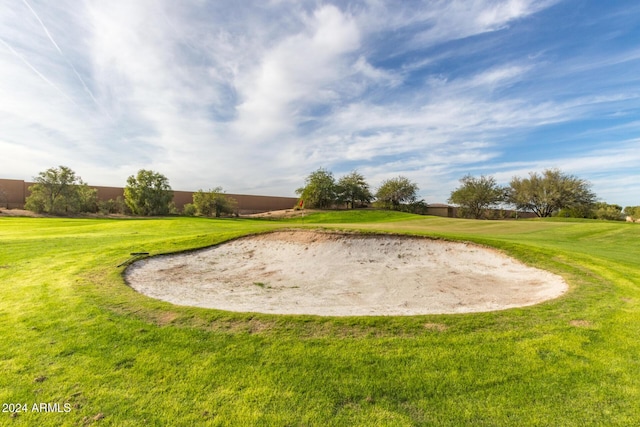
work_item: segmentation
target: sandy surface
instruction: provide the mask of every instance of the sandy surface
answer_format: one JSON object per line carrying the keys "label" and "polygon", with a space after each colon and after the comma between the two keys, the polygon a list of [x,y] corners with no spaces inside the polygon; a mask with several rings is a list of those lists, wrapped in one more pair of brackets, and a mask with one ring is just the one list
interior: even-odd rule
{"label": "sandy surface", "polygon": [[491,311],[534,304],[560,296],[569,288],[560,276],[527,266],[494,250],[474,245],[410,237],[325,233],[306,231],[284,231],[243,238],[206,249],[182,254],[151,257],[132,264],[125,272],[125,279],[132,288],[151,297],[177,304],[243,312],[344,316],[351,315],[402,315]]}
{"label": "sandy surface", "polygon": [[242,217],[253,218],[291,218],[296,218],[308,215],[314,213],[318,212],[322,212],[322,210],[312,209],[299,210],[291,209],[270,211],[253,214],[245,215],[241,215]]}

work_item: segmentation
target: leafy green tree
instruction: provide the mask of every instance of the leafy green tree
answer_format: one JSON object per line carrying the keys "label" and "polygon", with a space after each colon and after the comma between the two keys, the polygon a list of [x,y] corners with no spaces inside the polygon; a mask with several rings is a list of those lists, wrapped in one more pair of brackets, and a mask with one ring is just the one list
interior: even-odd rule
{"label": "leafy green tree", "polygon": [[520,210],[533,211],[538,217],[548,217],[562,209],[585,212],[590,212],[596,199],[595,194],[590,190],[591,185],[586,181],[571,175],[564,174],[559,169],[547,169],[541,174],[531,172],[528,178],[513,177],[507,190],[507,201]]}
{"label": "leafy green tree", "polygon": [[133,214],[146,216],[165,215],[170,212],[170,204],[173,198],[173,192],[170,186],[167,178],[163,175],[154,171],[142,169],[138,171],[137,175],[128,177],[126,186],[124,192],[125,202]]}
{"label": "leafy green tree", "polygon": [[632,218],[636,220],[640,219],[640,206],[628,206],[624,208],[623,213],[623,214]]}
{"label": "leafy green tree", "polygon": [[86,183],[82,183],[76,186],[72,204],[74,208],[77,212],[89,212],[94,213],[98,212],[99,208],[99,204],[97,194],[97,190],[88,186]]}
{"label": "leafy green tree", "polygon": [[400,210],[401,204],[406,203],[412,204],[416,201],[417,197],[418,188],[417,184],[412,182],[407,178],[403,176],[398,176],[398,177],[385,180],[378,189],[375,196],[380,206],[395,210]]}
{"label": "leafy green tree", "polygon": [[373,196],[363,175],[353,170],[352,172],[342,177],[338,182],[336,187],[337,199],[338,203],[345,203],[353,209],[356,203],[364,204],[368,204],[372,201]]}
{"label": "leafy green tree", "polygon": [[608,204],[604,202],[599,202],[595,204],[594,210],[594,214],[595,218],[605,220],[623,220],[622,212],[623,208],[621,206],[614,204]]}
{"label": "leafy green tree", "polygon": [[460,179],[461,186],[454,190],[450,195],[449,202],[460,206],[463,215],[472,217],[476,219],[482,218],[485,214],[486,210],[496,205],[504,200],[505,189],[497,184],[495,178],[483,176],[476,178],[470,175],[467,175]]}
{"label": "leafy green tree", "polygon": [[573,207],[567,208],[563,208],[555,212],[551,215],[558,217],[571,218],[581,218],[594,219],[596,218],[594,206],[584,205],[580,205]]}
{"label": "leafy green tree", "polygon": [[209,217],[212,216],[219,217],[223,214],[234,214],[237,210],[237,201],[234,199],[224,194],[222,187],[217,187],[206,192],[201,189],[193,194],[193,206],[194,204],[196,214]]}
{"label": "leafy green tree", "polygon": [[211,192],[206,192],[201,189],[192,194],[193,200],[193,205],[195,208],[195,214],[210,217],[208,216],[212,216],[215,210],[214,205],[213,196]]}
{"label": "leafy green tree", "polygon": [[57,168],[50,168],[45,171],[39,173],[37,177],[34,177],[35,184],[29,187],[30,195],[26,198],[25,209],[41,213],[59,214],[64,213],[96,212],[98,207],[97,198],[97,190],[90,188],[71,168],[64,166],[60,166]]}
{"label": "leafy green tree", "polygon": [[336,190],[337,192],[336,184],[332,172],[323,168],[319,168],[308,176],[305,181],[305,186],[297,189],[296,194],[300,195],[306,206],[318,208],[328,208],[332,206],[336,203],[337,197]]}

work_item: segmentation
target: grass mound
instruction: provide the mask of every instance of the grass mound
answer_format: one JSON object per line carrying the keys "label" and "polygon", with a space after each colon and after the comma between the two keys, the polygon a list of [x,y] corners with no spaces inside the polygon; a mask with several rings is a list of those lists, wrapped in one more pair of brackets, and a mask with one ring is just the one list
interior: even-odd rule
{"label": "grass mound", "polygon": [[417,215],[394,211],[384,210],[367,210],[341,210],[317,212],[309,214],[303,214],[301,210],[299,216],[293,218],[289,218],[283,221],[294,223],[299,223],[303,221],[308,223],[317,224],[365,223],[393,222],[420,219],[425,217]]}

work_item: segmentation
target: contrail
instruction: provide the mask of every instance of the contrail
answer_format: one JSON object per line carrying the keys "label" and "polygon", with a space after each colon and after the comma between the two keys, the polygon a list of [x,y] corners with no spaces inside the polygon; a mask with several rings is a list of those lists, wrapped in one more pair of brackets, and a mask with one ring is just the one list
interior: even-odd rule
{"label": "contrail", "polygon": [[12,53],[17,57],[35,73],[43,80],[48,84],[55,89],[74,105],[78,106],[79,105],[62,90],[47,78],[41,73],[30,63],[21,55],[10,46],[7,42],[0,38],[0,42]]}
{"label": "contrail", "polygon": [[96,105],[100,106],[98,102],[91,91],[86,84],[74,66],[64,54],[58,45],[53,38],[45,25],[39,16],[26,0],[22,0],[38,21],[47,36],[51,42],[55,47],[60,54],[66,61],[71,68],[86,91]]}

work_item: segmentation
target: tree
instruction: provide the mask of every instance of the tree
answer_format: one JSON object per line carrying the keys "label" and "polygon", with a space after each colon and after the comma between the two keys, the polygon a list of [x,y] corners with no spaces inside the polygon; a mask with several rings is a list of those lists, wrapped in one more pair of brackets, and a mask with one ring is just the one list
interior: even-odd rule
{"label": "tree", "polygon": [[224,194],[222,187],[217,187],[206,192],[201,189],[193,194],[193,206],[194,204],[196,214],[204,216],[212,216],[219,217],[223,214],[231,214],[236,212],[237,208],[237,201],[234,199]]}
{"label": "tree", "polygon": [[85,183],[80,183],[82,184],[77,185],[75,189],[76,190],[74,199],[75,203],[73,203],[78,212],[90,212],[94,213],[99,211],[99,203],[97,195],[97,189],[91,188]]}
{"label": "tree", "polygon": [[307,206],[318,208],[328,208],[335,204],[337,198],[336,193],[337,188],[335,182],[332,172],[322,168],[319,169],[311,173],[305,180],[305,187],[299,188],[296,190],[296,194],[298,194]]}
{"label": "tree", "polygon": [[599,202],[595,204],[594,213],[595,218],[599,219],[608,220],[622,220],[622,207],[618,205],[614,204],[608,204],[604,202]]}
{"label": "tree", "polygon": [[417,197],[418,186],[407,178],[399,175],[398,177],[385,180],[378,189],[375,196],[381,206],[395,210],[399,210],[402,203],[414,203]]}
{"label": "tree", "polygon": [[45,171],[39,173],[37,177],[34,177],[35,184],[29,187],[30,195],[26,198],[25,208],[36,212],[57,214],[64,213],[97,212],[97,190],[90,188],[71,168],[64,166],[60,166],[57,168],[50,168]]}
{"label": "tree", "polygon": [[547,169],[541,174],[531,172],[528,178],[513,177],[507,190],[507,200],[521,210],[533,211],[538,217],[547,217],[562,209],[578,211],[591,211],[596,198],[595,194],[590,189],[591,185],[586,181],[571,175],[564,174],[559,169]]}
{"label": "tree", "polygon": [[640,219],[640,206],[628,206],[624,208],[623,213],[625,215],[630,217],[634,220],[636,220]]}
{"label": "tree", "polygon": [[476,219],[480,218],[485,214],[486,210],[504,200],[504,188],[498,186],[494,178],[482,176],[479,178],[472,177],[471,175],[467,175],[460,179],[461,186],[452,191],[449,202],[460,206],[463,214],[471,216]]}
{"label": "tree", "polygon": [[154,171],[142,169],[138,171],[137,175],[128,177],[126,186],[124,192],[125,202],[133,214],[148,216],[169,214],[170,209],[170,203],[173,198],[173,192],[170,186],[167,178],[163,175]]}
{"label": "tree", "polygon": [[345,203],[353,209],[356,203],[365,204],[370,203],[373,198],[373,196],[363,175],[353,170],[350,174],[341,177],[336,186],[337,198],[338,203]]}

